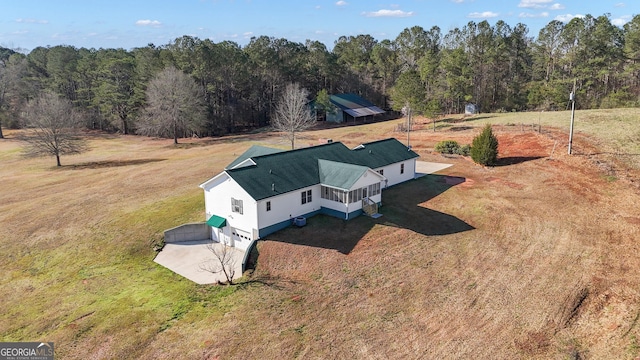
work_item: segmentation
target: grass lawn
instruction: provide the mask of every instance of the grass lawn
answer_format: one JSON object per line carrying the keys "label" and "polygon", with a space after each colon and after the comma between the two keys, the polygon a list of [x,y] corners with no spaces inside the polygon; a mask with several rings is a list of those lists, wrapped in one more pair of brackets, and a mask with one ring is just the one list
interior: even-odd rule
{"label": "grass lawn", "polygon": [[[62,158],[63,168],[56,168],[53,159],[22,159],[14,131],[8,130],[0,144],[0,298],[5,309],[0,316],[0,341],[55,341],[58,358],[205,358],[469,358],[635,358],[640,355],[640,264],[637,260],[640,234],[640,196],[637,161],[640,145],[637,108],[576,112],[575,156],[565,154],[569,113],[482,114],[469,119],[451,118],[439,121],[435,134],[428,120],[418,119],[410,141],[423,160],[454,164],[442,172],[384,190],[380,219],[361,217],[348,222],[325,216],[312,217],[305,228],[289,228],[272,235],[259,244],[260,255],[256,270],[237,287],[198,286],[152,262],[163,230],[183,223],[204,220],[204,204],[199,186],[254,143],[287,149],[287,140],[269,133],[190,141],[177,147],[168,140],[90,134],[91,152]],[[433,154],[434,143],[449,138],[468,144],[485,122],[494,123],[502,157],[510,160],[495,168],[481,168],[465,158]],[[305,132],[298,143],[301,147],[334,139],[350,146],[394,135],[403,142],[407,135],[393,131],[401,120]],[[543,132],[532,131],[539,121]]]}

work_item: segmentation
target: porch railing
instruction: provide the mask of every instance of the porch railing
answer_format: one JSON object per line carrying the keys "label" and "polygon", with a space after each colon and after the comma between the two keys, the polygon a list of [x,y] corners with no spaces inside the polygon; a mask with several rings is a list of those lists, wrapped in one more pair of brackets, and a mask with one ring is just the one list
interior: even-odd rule
{"label": "porch railing", "polygon": [[362,209],[367,215],[371,216],[377,213],[378,211],[378,204],[374,201],[368,198],[363,198],[362,201]]}

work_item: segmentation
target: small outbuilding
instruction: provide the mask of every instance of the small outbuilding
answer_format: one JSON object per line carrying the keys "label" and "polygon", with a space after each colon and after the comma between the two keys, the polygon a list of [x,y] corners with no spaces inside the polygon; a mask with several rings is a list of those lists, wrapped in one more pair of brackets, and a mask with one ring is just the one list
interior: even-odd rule
{"label": "small outbuilding", "polygon": [[377,115],[384,114],[385,111],[359,96],[355,94],[337,94],[330,96],[330,101],[336,107],[331,111],[327,111],[326,120],[329,121],[339,123],[358,120],[372,120]]}
{"label": "small outbuilding", "polygon": [[477,105],[472,103],[468,103],[465,107],[465,115],[474,115],[478,113],[478,107]]}

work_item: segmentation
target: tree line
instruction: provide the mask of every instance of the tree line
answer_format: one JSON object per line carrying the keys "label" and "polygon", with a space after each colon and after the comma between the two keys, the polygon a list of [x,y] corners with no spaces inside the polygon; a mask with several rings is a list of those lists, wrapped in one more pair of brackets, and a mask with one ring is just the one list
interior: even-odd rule
{"label": "tree line", "polygon": [[[550,21],[534,38],[525,24],[519,23],[513,27],[500,20],[492,26],[486,21],[472,22],[443,34],[436,25],[428,29],[418,26],[404,29],[395,39],[376,40],[370,35],[340,36],[331,51],[321,42],[308,40],[303,43],[265,36],[253,37],[245,47],[230,41],[215,42],[185,35],[163,46],[150,45],[129,50],[76,48],[72,46],[37,47],[25,55],[0,47],[0,123],[2,127],[19,128],[27,104],[44,92],[54,93],[72,104],[73,108],[82,113],[83,127],[125,133],[157,134],[168,137],[220,135],[268,125],[274,115],[278,100],[289,84],[297,83],[313,97],[319,93],[356,93],[384,108],[398,110],[409,103],[413,112],[429,114],[463,113],[466,103],[475,103],[482,112],[565,109],[575,79],[577,86],[577,108],[623,107],[640,105],[640,15],[622,27],[612,24],[608,14],[597,17],[588,15],[568,22]],[[189,77],[194,85],[186,99],[199,112],[183,111],[180,104],[174,104],[167,121],[157,120],[167,110],[159,99],[177,95],[157,90],[158,75],[172,68]],[[165,82],[179,81],[176,73],[164,73]],[[179,123],[181,117],[197,115],[197,121]]]}

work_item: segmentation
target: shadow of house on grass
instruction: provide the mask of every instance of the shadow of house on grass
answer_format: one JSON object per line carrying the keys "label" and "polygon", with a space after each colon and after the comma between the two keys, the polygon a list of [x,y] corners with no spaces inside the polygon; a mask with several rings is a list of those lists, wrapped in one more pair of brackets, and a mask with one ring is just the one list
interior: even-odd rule
{"label": "shadow of house on grass", "polygon": [[428,236],[447,235],[476,229],[457,217],[420,206],[424,202],[441,194],[452,187],[465,182],[465,178],[440,175],[427,175],[418,179],[397,185],[383,191],[382,205],[379,212],[384,215],[377,220],[363,215],[348,221],[321,214],[308,219],[305,227],[300,228],[290,227],[270,235],[264,240],[280,242],[335,250],[345,255],[350,253],[361,239],[377,224],[407,229]]}
{"label": "shadow of house on grass", "polygon": [[466,178],[431,174],[408,183],[402,184],[387,190],[383,198],[383,206],[381,212],[384,216],[380,219],[384,225],[407,229],[426,236],[448,235],[476,229],[457,217],[421,206],[421,204],[443,193],[454,186],[464,183]]}

